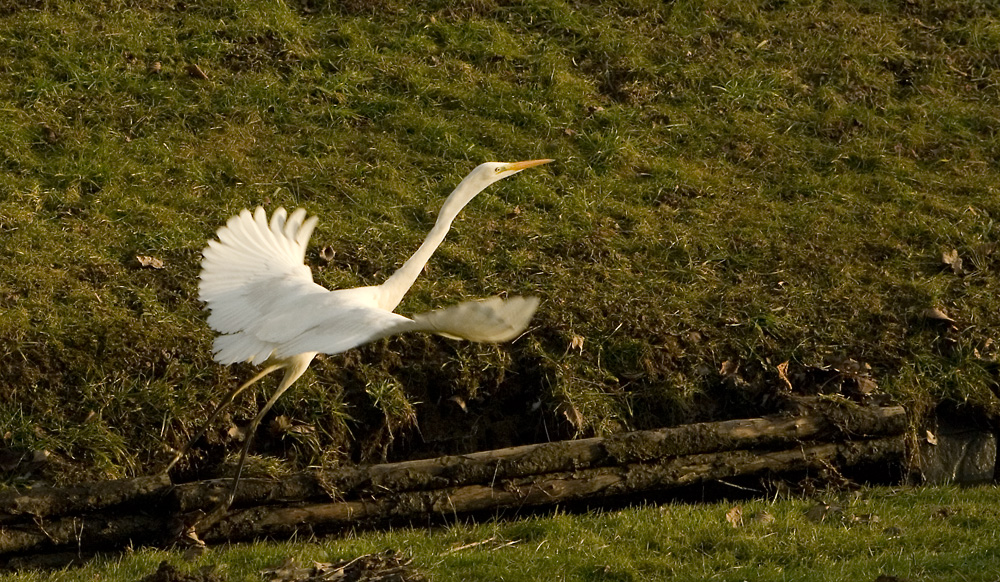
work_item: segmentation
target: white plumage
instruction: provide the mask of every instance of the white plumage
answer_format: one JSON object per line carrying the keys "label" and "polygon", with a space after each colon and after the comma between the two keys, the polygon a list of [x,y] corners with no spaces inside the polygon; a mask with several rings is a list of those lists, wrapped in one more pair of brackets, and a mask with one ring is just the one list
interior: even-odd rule
{"label": "white plumage", "polygon": [[205,250],[199,291],[210,312],[208,324],[219,333],[214,342],[215,360],[223,365],[246,361],[254,364],[284,360],[305,353],[337,353],[394,334],[409,331],[426,331],[461,339],[484,342],[510,340],[523,331],[539,302],[536,298],[515,297],[505,300],[497,298],[466,302],[449,308],[420,314],[411,319],[383,308],[379,302],[381,287],[366,287],[331,291],[313,282],[310,270],[303,263],[306,245],[316,222],[316,216],[303,221],[306,212],[299,208],[289,216],[283,208],[276,209],[269,222],[264,210],[258,207],[253,214],[248,209],[229,220]]}
{"label": "white plumage", "polygon": [[416,252],[382,285],[331,291],[313,282],[310,269],[303,263],[306,247],[317,220],[300,208],[289,214],[282,208],[275,210],[269,220],[264,209],[246,210],[230,218],[204,250],[199,294],[209,310],[208,325],[218,333],[213,346],[215,360],[222,364],[249,362],[266,366],[253,378],[228,394],[203,427],[165,469],[169,471],[217,415],[242,391],[271,372],[281,369],[285,372],[277,390],[250,424],[230,497],[231,502],[249,444],[258,423],[282,393],[305,371],[317,353],[334,354],[399,332],[420,331],[479,342],[495,342],[511,340],[523,332],[539,303],[536,297],[491,298],[467,302],[407,318],[393,312],[445,236],[458,212],[487,186],[499,180],[551,160],[534,160],[512,163],[487,162],[476,167],[445,200],[434,226]]}

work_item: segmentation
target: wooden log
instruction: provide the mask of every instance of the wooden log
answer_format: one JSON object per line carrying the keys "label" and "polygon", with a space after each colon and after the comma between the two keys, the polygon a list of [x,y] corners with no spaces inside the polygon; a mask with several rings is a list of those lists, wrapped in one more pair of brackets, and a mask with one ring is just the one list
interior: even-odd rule
{"label": "wooden log", "polygon": [[705,481],[770,472],[798,471],[832,466],[849,467],[860,463],[902,459],[904,440],[901,435],[885,438],[838,444],[817,444],[772,452],[734,451],[676,457],[657,463],[639,463],[543,475],[530,479],[507,479],[494,482],[441,489],[388,494],[369,499],[288,506],[263,506],[233,511],[202,536],[208,542],[235,541],[267,537],[284,538],[303,533],[322,533],[366,523],[431,515],[446,516],[509,507],[541,506],[601,497],[612,497],[666,490]]}
{"label": "wooden log", "polygon": [[0,527],[0,555],[24,553],[49,552],[71,548],[78,551],[119,549],[147,543],[165,543],[171,540],[171,518],[169,513],[97,513],[47,520],[39,519],[33,522]]}
{"label": "wooden log", "polygon": [[[802,440],[840,440],[844,438],[899,434],[906,429],[906,415],[902,407],[869,408],[828,406],[801,416],[748,419],[686,425],[672,428],[629,432],[606,437],[554,442],[413,461],[344,468],[328,471],[304,473],[280,479],[242,479],[234,507],[312,499],[336,499],[376,495],[386,492],[444,488],[533,475],[657,459],[663,457],[749,448],[777,448]],[[86,484],[65,488],[36,487],[25,491],[13,490],[0,494],[0,524],[16,523],[35,518],[91,512],[132,503],[146,504],[170,495],[180,513],[210,507],[230,485],[227,478],[172,486],[165,475],[133,479]]]}
{"label": "wooden log", "polygon": [[[259,535],[286,535],[300,526],[323,531],[363,521],[413,517],[426,513],[469,512],[492,508],[542,504],[673,488],[691,483],[769,470],[788,471],[823,465],[850,466],[858,455],[869,460],[880,454],[899,454],[906,425],[905,413],[901,407],[840,409],[822,407],[802,416],[728,421],[620,434],[607,437],[524,446],[449,457],[300,474],[279,480],[249,479],[242,482],[238,502],[252,507],[233,512],[209,533],[201,532],[208,540],[243,539]],[[140,543],[169,543],[191,526],[185,520],[210,506],[229,489],[229,479],[174,486],[163,475],[65,488],[38,488],[0,493],[0,556],[33,552],[118,548]],[[802,444],[805,440],[842,439],[857,437],[890,437],[850,443]]]}
{"label": "wooden log", "polygon": [[[304,473],[280,479],[242,479],[233,507],[242,507],[314,499],[346,499],[375,496],[386,493],[445,488],[543,474],[648,461],[670,457],[742,449],[775,449],[806,440],[829,440],[902,434],[908,425],[903,407],[870,408],[830,406],[802,416],[747,419],[685,425],[666,429],[636,431],[603,437],[529,445],[428,459]],[[178,485],[175,493],[179,510],[185,512],[211,507],[228,489],[230,480],[223,479]]]}
{"label": "wooden log", "polygon": [[24,490],[11,490],[0,493],[0,525],[21,522],[50,516],[79,514],[79,513],[100,511],[108,508],[131,504],[137,505],[160,501],[168,495],[173,486],[167,474],[128,479],[97,482],[68,487],[56,487],[42,486]]}
{"label": "wooden log", "polygon": [[[663,491],[704,481],[770,472],[797,471],[830,467],[849,467],[863,462],[900,461],[905,441],[903,435],[863,441],[804,445],[785,450],[766,452],[740,450],[675,457],[652,463],[638,463],[502,480],[450,488],[386,494],[365,499],[324,503],[260,506],[232,511],[201,537],[208,542],[238,541],[268,537],[285,538],[305,532],[324,533],[347,527],[370,525],[394,519],[453,515],[508,507],[542,506],[587,499]],[[114,550],[141,544],[163,545],[175,541],[185,527],[172,512],[159,513],[151,506],[147,512],[121,514],[112,512],[60,518],[0,528],[0,553],[8,563],[25,555],[41,552]]]}

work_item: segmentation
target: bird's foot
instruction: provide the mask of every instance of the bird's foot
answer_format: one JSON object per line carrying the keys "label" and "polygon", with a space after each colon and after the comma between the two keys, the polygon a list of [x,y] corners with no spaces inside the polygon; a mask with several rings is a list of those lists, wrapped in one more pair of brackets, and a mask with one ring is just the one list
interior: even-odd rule
{"label": "bird's foot", "polygon": [[200,509],[178,516],[174,526],[175,536],[175,542],[182,546],[191,547],[203,547],[207,544],[201,539],[205,534],[218,524],[227,514],[229,507],[229,499],[223,499],[207,510]]}

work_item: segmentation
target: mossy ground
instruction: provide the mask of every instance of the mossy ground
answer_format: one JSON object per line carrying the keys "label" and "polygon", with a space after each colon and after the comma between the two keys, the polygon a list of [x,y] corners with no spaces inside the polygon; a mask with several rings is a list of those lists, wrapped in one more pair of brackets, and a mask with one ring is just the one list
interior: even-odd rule
{"label": "mossy ground", "polygon": [[[1000,253],[996,248],[1000,211],[1000,9],[987,2],[705,1],[342,2],[103,2],[0,2],[0,386],[0,436],[5,449],[51,452],[46,478],[60,481],[145,474],[163,460],[163,446],[180,446],[221,394],[252,372],[246,367],[223,368],[211,362],[211,337],[196,291],[200,251],[218,226],[243,207],[303,206],[322,217],[307,257],[318,281],[333,288],[379,283],[416,248],[450,189],[480,161],[552,157],[558,162],[496,184],[466,209],[399,311],[410,314],[466,298],[500,293],[536,294],[543,300],[530,332],[510,345],[482,346],[429,337],[396,338],[321,360],[276,407],[291,427],[261,434],[257,453],[273,453],[292,466],[465,450],[767,411],[767,396],[784,383],[776,366],[789,361],[789,378],[846,358],[867,365],[880,388],[919,415],[944,402],[999,413],[995,334],[1000,322]],[[240,399],[232,416],[239,425],[262,403],[260,394]],[[921,317],[928,308],[941,308],[957,322],[953,328]],[[223,423],[214,431],[218,456],[234,447]],[[956,250],[964,268],[942,265],[942,252]],[[164,268],[142,268],[136,257],[156,257]]]}

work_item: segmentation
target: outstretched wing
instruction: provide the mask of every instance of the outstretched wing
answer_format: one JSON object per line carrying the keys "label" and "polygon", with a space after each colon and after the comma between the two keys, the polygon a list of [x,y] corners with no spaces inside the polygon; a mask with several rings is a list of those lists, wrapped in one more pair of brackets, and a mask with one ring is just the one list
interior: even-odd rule
{"label": "outstretched wing", "polygon": [[275,210],[269,222],[264,210],[258,207],[253,214],[245,209],[217,231],[218,240],[212,240],[204,250],[198,295],[210,311],[208,324],[221,335],[215,341],[215,361],[226,364],[248,360],[259,364],[268,358],[294,326],[282,327],[282,316],[326,295],[330,292],[313,282],[309,268],[304,263],[306,246],[317,221],[316,217],[306,218],[306,210],[297,208],[289,217],[284,209]]}
{"label": "outstretched wing", "polygon": [[449,307],[416,315],[412,319],[354,300],[354,293],[372,293],[372,287],[330,292],[325,301],[317,301],[311,328],[300,333],[280,346],[275,353],[292,355],[305,352],[337,353],[368,342],[404,332],[429,332],[453,338],[481,342],[503,342],[517,337],[527,326],[540,300],[534,297],[491,298],[465,302]]}
{"label": "outstretched wing", "polygon": [[539,298],[515,296],[507,299],[497,297],[465,302],[446,308],[413,316],[414,325],[411,330],[432,332],[449,337],[480,342],[501,342],[513,339],[525,330],[539,303]]}

